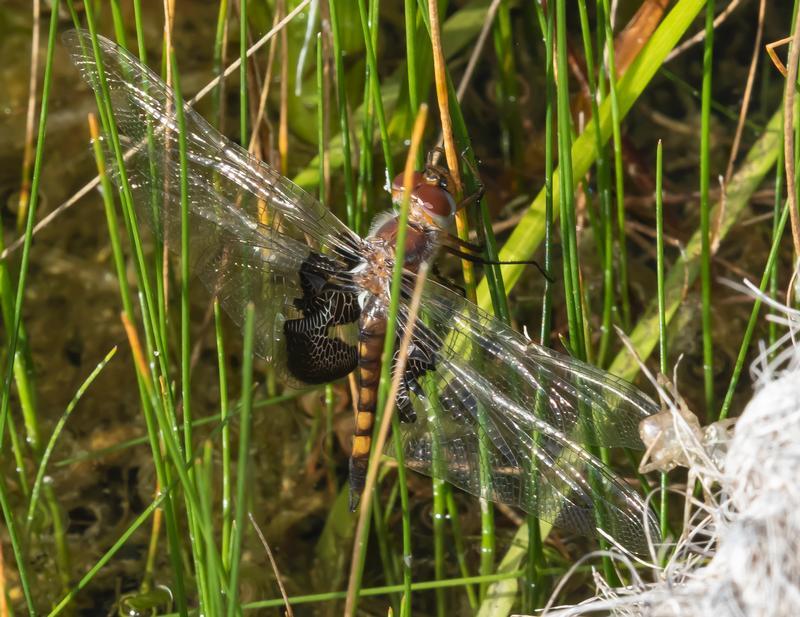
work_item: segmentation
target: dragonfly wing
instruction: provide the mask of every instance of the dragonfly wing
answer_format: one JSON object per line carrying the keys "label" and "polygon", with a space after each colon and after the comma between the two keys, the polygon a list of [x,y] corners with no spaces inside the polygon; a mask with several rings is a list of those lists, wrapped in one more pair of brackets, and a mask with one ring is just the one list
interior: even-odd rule
{"label": "dragonfly wing", "polygon": [[[412,421],[400,424],[406,465],[428,475],[436,474],[470,493],[520,508],[549,522],[592,537],[600,527],[632,552],[645,553],[647,537],[658,538],[658,523],[642,497],[579,444],[641,446],[636,429],[640,419],[658,411],[653,402],[634,387],[588,365],[535,345],[445,287],[429,282],[423,296],[402,390],[413,407]],[[426,370],[415,370],[414,358],[427,357]],[[400,317],[401,330],[408,326],[404,317]]]}
{"label": "dragonfly wing", "polygon": [[[258,354],[269,360],[282,363],[286,355],[287,322],[301,320],[308,314],[310,299],[325,285],[328,298],[338,297],[333,306],[353,306],[357,290],[347,272],[359,259],[360,239],[319,202],[276,171],[224,137],[188,106],[184,105],[191,269],[219,299],[233,320],[242,325],[247,304],[255,305]],[[179,127],[174,110],[174,93],[160,78],[128,52],[103,37],[98,37],[105,81],[109,91],[114,120],[126,152],[122,170],[106,139],[106,156],[115,182],[121,187],[124,174],[131,190],[137,217],[145,220],[170,249],[180,253],[181,219],[181,176]],[[62,37],[83,77],[98,92],[102,91],[100,75],[87,32],[73,29]],[[317,376],[336,379],[355,367],[354,346],[349,361],[318,370]],[[334,325],[345,327],[341,319]],[[298,385],[307,382],[297,377]]]}
{"label": "dragonfly wing", "polygon": [[[222,135],[187,104],[184,104],[186,147],[189,161],[198,166],[213,184],[215,192],[240,208],[251,223],[280,214],[283,223],[306,236],[307,240],[331,249],[337,249],[349,255],[360,239],[315,198],[274,169]],[[109,90],[117,129],[132,141],[132,146],[145,150],[148,156],[159,155],[153,150],[177,150],[180,131],[175,113],[175,94],[152,70],[141,64],[135,56],[108,39],[98,36],[105,80]],[[82,76],[98,94],[102,91],[100,76],[87,30],[69,30],[61,36]],[[213,219],[217,216],[216,199],[209,204],[193,203],[192,208]],[[180,174],[177,157],[166,162],[171,174]]]}

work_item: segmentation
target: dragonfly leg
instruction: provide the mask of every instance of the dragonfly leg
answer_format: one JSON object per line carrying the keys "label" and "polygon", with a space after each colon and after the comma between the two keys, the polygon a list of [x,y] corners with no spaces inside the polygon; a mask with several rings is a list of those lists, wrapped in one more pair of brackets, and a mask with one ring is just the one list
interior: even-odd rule
{"label": "dragonfly leg", "polygon": [[432,278],[437,282],[459,294],[463,298],[467,297],[465,288],[459,285],[453,280],[443,275],[440,270],[437,264],[434,262],[431,269]]}

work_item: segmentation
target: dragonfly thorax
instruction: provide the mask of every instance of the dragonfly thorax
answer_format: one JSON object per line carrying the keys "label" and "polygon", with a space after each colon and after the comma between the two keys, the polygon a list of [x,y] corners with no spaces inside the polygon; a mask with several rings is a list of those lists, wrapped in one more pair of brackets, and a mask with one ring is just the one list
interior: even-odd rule
{"label": "dragonfly thorax", "polygon": [[[452,226],[457,208],[456,201],[448,189],[448,181],[442,174],[431,167],[426,167],[425,171],[413,173],[410,188],[410,208],[409,217],[413,222],[428,226],[434,226],[442,230],[447,230]],[[402,201],[404,187],[403,183],[404,179],[402,173],[394,179],[392,186],[392,198],[395,205],[399,207]]]}
{"label": "dragonfly thorax", "polygon": [[[435,227],[409,221],[406,231],[404,258],[404,267],[412,272],[416,272],[422,263],[431,259],[434,255],[439,245],[438,238],[440,231]],[[393,266],[399,229],[399,219],[395,213],[387,213],[388,216],[378,215],[374,222],[367,241],[386,252],[388,259]]]}

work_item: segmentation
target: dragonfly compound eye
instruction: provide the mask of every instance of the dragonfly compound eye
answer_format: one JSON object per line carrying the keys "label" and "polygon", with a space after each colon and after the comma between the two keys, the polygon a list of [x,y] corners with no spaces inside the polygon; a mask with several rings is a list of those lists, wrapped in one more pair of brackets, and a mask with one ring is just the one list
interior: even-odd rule
{"label": "dragonfly compound eye", "polygon": [[447,224],[452,218],[456,211],[456,204],[454,199],[450,193],[445,189],[439,186],[427,184],[421,184],[414,189],[412,196],[414,205],[421,208],[430,219],[441,226]]}
{"label": "dragonfly compound eye", "polygon": [[[404,174],[400,173],[393,179],[391,189],[392,199],[395,204],[399,206],[403,196],[404,178]],[[412,195],[417,187],[425,182],[425,178],[423,172],[414,171],[412,175],[412,179],[410,184],[410,188]]]}

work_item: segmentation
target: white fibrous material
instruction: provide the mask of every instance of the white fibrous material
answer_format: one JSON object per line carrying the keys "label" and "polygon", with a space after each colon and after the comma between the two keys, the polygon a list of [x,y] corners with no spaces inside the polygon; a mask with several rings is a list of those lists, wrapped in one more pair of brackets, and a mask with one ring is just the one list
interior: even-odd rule
{"label": "white fibrous material", "polygon": [[[689,466],[689,486],[696,477],[703,487],[703,495],[690,498],[683,532],[675,545],[668,547],[669,559],[663,568],[650,564],[652,584],[643,581],[648,571],[633,574],[632,558],[616,555],[624,575],[635,583],[625,588],[611,588],[596,574],[597,596],[577,606],[546,610],[545,615],[608,614],[621,617],[800,617],[800,343],[798,336],[800,313],[780,306],[783,315],[779,320],[789,331],[772,349],[764,349],[751,368],[757,390],[731,432],[726,425],[712,425],[699,434],[675,404],[672,413],[674,425],[662,419],[666,434],[684,445],[677,464]],[[669,469],[663,451],[653,450],[652,460]],[[773,300],[761,299],[775,307]]]}

